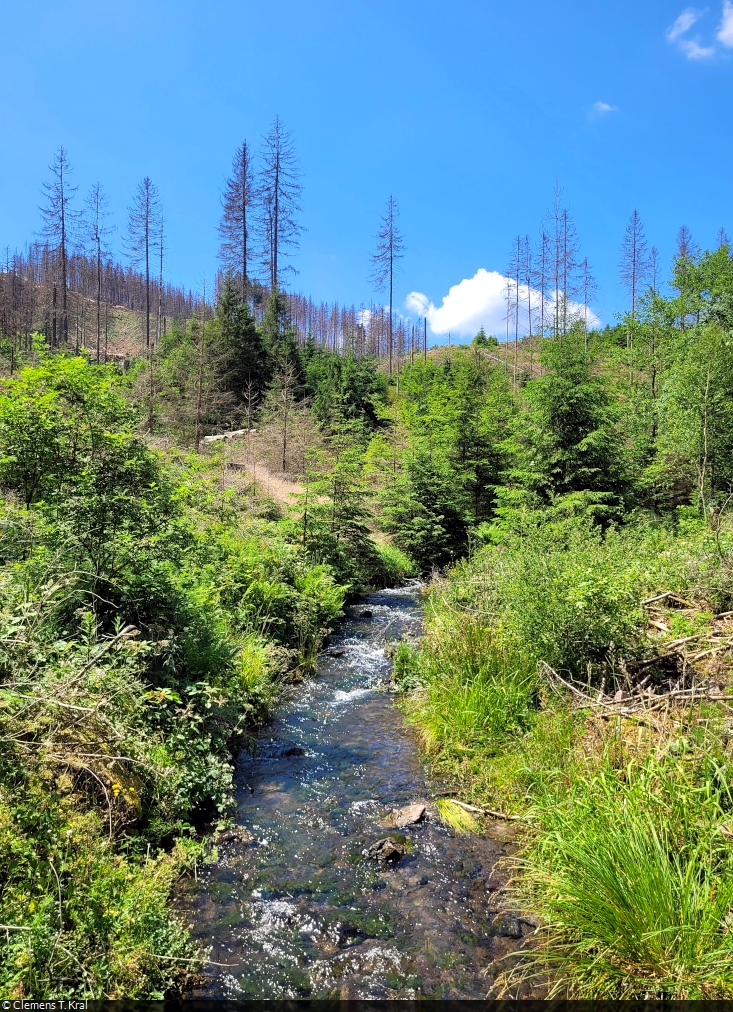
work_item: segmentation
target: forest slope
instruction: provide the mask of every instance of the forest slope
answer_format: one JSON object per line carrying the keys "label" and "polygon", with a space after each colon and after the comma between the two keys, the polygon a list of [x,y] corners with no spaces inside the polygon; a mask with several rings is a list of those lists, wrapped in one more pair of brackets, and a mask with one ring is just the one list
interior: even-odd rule
{"label": "forest slope", "polygon": [[383,515],[396,540],[424,561],[444,564],[470,553],[431,585],[423,641],[398,648],[396,670],[406,710],[435,766],[461,799],[520,818],[526,843],[516,865],[514,902],[542,918],[525,957],[501,968],[508,995],[527,974],[547,981],[550,995],[577,998],[729,998],[733,992],[729,922],[733,890],[731,847],[733,760],[730,614],[733,607],[733,314],[733,258],[726,243],[714,252],[681,258],[675,265],[675,296],[664,300],[653,289],[621,327],[588,336],[580,325],[536,344],[538,369],[521,368],[516,385],[480,367],[480,348],[444,355],[441,366],[422,366],[402,376],[403,403],[397,405],[408,453],[399,491]]}

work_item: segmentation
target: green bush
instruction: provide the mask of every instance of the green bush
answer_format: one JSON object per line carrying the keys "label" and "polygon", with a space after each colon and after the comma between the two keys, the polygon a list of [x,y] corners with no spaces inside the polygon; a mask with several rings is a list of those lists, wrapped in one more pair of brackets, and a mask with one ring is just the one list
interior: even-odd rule
{"label": "green bush", "polygon": [[[625,685],[624,662],[651,658],[656,648],[647,635],[643,598],[668,590],[725,608],[730,595],[729,530],[712,531],[692,511],[681,511],[676,525],[602,530],[587,517],[519,509],[503,543],[484,548],[433,585],[428,600],[426,631],[419,647],[398,649],[395,672],[406,692],[403,703],[438,771],[472,800],[521,815],[529,829],[518,865],[517,901],[542,918],[538,941],[505,976],[511,989],[527,975],[549,981],[552,996],[619,999],[646,998],[681,999],[727,998],[732,995],[730,912],[733,902],[733,860],[730,847],[733,773],[726,724],[715,705],[680,716],[679,735],[660,742],[645,725],[595,721],[588,711],[570,709],[570,700],[551,694],[535,673],[540,660],[582,684],[606,678],[606,691],[613,691],[614,678]],[[681,612],[669,635],[689,634],[690,617]]]}
{"label": "green bush", "polygon": [[275,702],[286,671],[312,665],[323,638],[341,610],[346,588],[302,549],[289,543],[279,525],[249,514],[245,502],[210,476],[210,467],[193,455],[156,456],[131,430],[132,415],[113,387],[113,373],[60,355],[4,384],[0,397],[0,482],[7,496],[0,515],[0,921],[19,929],[0,933],[0,983],[12,996],[42,998],[75,988],[88,997],[162,997],[196,956],[187,934],[170,912],[169,893],[174,879],[202,850],[191,838],[197,824],[229,818],[233,802],[233,753]]}

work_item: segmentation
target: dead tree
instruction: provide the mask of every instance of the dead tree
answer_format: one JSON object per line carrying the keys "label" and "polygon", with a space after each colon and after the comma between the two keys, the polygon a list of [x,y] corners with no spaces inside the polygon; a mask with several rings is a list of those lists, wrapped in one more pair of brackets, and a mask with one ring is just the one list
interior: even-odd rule
{"label": "dead tree", "polygon": [[291,435],[290,428],[291,416],[295,408],[298,379],[297,371],[291,361],[285,361],[275,375],[273,389],[271,397],[275,415],[278,421],[280,430],[280,437],[279,441],[282,473],[287,473],[287,452]]}
{"label": "dead tree", "polygon": [[[79,218],[78,213],[72,206],[72,200],[77,187],[71,186],[69,180],[72,170],[65,148],[61,145],[49,169],[52,174],[51,180],[43,185],[46,202],[40,209],[43,220],[42,235],[47,240],[54,268],[54,292],[52,318],[52,344],[66,344],[68,340],[68,279],[70,249],[75,239]],[[57,332],[57,315],[56,284],[61,290],[61,313],[60,326]]]}
{"label": "dead tree", "polygon": [[129,210],[127,234],[124,239],[128,257],[132,265],[143,269],[144,300],[145,304],[145,348],[148,353],[150,349],[151,276],[151,270],[161,228],[162,212],[157,188],[147,175],[138,185],[132,206]]}
{"label": "dead tree", "polygon": [[636,304],[649,270],[647,250],[648,246],[639,212],[634,208],[627,225],[621,249],[621,260],[619,266],[619,272],[622,282],[629,291],[631,320],[635,320]]}
{"label": "dead tree", "polygon": [[262,261],[267,271],[271,293],[279,290],[283,276],[287,273],[297,273],[288,259],[298,250],[299,236],[303,229],[296,218],[301,209],[302,187],[299,182],[300,172],[291,134],[285,130],[278,116],[271,128],[263,139],[262,162],[258,190],[258,229],[262,250]]}
{"label": "dead tree", "polygon": [[622,282],[629,291],[630,301],[630,318],[627,328],[627,349],[629,353],[629,382],[633,380],[633,367],[631,357],[634,344],[633,334],[636,309],[636,303],[648,274],[648,246],[639,212],[634,208],[627,225],[621,249],[621,260],[619,266],[619,272]]}
{"label": "dead tree", "polygon": [[[652,301],[652,313],[650,336],[651,370],[651,395],[654,400],[657,396],[657,348],[658,314],[656,307]],[[654,245],[650,251],[648,263],[649,267],[649,279],[652,298],[654,301],[659,293],[659,282],[660,269],[658,248]],[[653,437],[656,438],[657,428],[657,416],[655,411],[653,415]]]}
{"label": "dead tree", "polygon": [[511,314],[514,326],[513,382],[516,384],[518,363],[518,344],[520,321],[520,283],[522,268],[522,237],[517,235],[512,245],[507,272],[507,296],[508,310]]}
{"label": "dead tree", "polygon": [[96,362],[100,365],[101,357],[101,337],[102,331],[101,310],[103,283],[103,262],[109,255],[106,240],[113,230],[112,226],[108,226],[104,223],[109,216],[108,205],[108,199],[102,190],[100,183],[96,183],[92,186],[86,201],[85,233],[90,244],[94,263],[96,307]]}
{"label": "dead tree", "polygon": [[199,362],[197,384],[197,393],[195,419],[195,452],[199,452],[201,436],[201,424],[203,400],[203,392],[206,344],[206,285],[204,280],[201,304],[200,335]]}
{"label": "dead tree", "polygon": [[545,220],[549,249],[549,278],[552,282],[553,298],[553,330],[555,337],[565,336],[568,329],[568,307],[573,295],[577,294],[577,275],[579,260],[579,247],[576,229],[568,208],[563,207],[561,201],[562,189],[556,184],[553,205]]}
{"label": "dead tree", "polygon": [[256,209],[256,187],[251,154],[248,144],[245,140],[237,149],[234,156],[231,176],[227,178],[222,196],[222,213],[218,229],[220,238],[219,256],[224,268],[240,281],[240,297],[244,303],[249,297],[250,259],[252,252],[250,238],[253,214]]}
{"label": "dead tree", "polygon": [[157,247],[159,272],[158,277],[158,301],[156,331],[156,343],[159,343],[162,335],[165,331],[165,320],[163,316],[163,301],[164,293],[163,274],[165,250],[164,231],[164,219],[162,213],[159,218],[158,225]]}
{"label": "dead tree", "polygon": [[595,278],[591,271],[587,256],[581,264],[581,277],[583,308],[584,329],[585,335],[585,348],[586,354],[588,347],[588,309],[589,303],[595,295],[597,291],[597,283]]}
{"label": "dead tree", "polygon": [[533,289],[536,283],[536,275],[532,245],[529,235],[525,235],[521,253],[521,275],[526,294],[530,368],[529,369],[530,379],[533,374],[533,316],[534,310],[532,301]]}
{"label": "dead tree", "polygon": [[376,237],[377,243],[376,249],[371,258],[372,266],[370,280],[378,291],[388,290],[389,295],[388,318],[388,342],[389,374],[392,375],[393,363],[393,291],[394,279],[405,250],[403,238],[397,226],[397,218],[399,214],[399,207],[391,193],[388,199],[385,213],[382,217],[380,227]]}

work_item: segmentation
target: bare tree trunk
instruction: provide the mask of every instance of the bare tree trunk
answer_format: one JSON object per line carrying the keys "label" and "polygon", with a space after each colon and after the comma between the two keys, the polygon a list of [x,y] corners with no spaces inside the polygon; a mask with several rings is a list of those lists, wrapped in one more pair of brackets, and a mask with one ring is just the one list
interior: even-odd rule
{"label": "bare tree trunk", "polygon": [[382,217],[380,229],[377,235],[377,248],[371,259],[373,266],[371,279],[377,290],[383,291],[387,287],[389,295],[389,316],[387,333],[389,369],[390,377],[393,370],[393,287],[396,262],[403,256],[404,246],[401,235],[396,224],[396,219],[399,213],[398,204],[390,194],[385,215]]}
{"label": "bare tree trunk", "polygon": [[392,306],[393,298],[393,280],[394,258],[391,244],[390,243],[389,258],[389,314],[388,331],[389,353],[389,375],[392,376],[393,339],[393,310]]}
{"label": "bare tree trunk", "polygon": [[202,404],[203,381],[205,354],[205,284],[204,282],[203,291],[201,321],[200,354],[199,359],[198,385],[196,414],[195,425],[195,451],[199,453]]}
{"label": "bare tree trunk", "polygon": [[705,393],[703,404],[703,437],[702,458],[698,464],[698,486],[701,509],[703,516],[707,518],[705,486],[707,478],[708,460],[708,427],[709,405],[710,370],[708,366]]}
{"label": "bare tree trunk", "polygon": [[96,297],[96,364],[100,365],[101,324],[101,297],[102,283],[101,260],[101,255],[98,250],[97,260]]}

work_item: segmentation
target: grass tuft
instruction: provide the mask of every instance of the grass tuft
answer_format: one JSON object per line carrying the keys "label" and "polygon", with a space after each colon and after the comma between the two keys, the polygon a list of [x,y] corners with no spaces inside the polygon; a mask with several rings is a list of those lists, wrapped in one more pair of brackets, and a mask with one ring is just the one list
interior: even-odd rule
{"label": "grass tuft", "polygon": [[541,933],[542,946],[523,969],[551,976],[553,995],[624,999],[644,997],[686,1000],[733,997],[733,935],[730,930],[733,904],[733,857],[723,827],[731,801],[726,783],[712,784],[711,775],[719,766],[709,749],[689,749],[681,761],[673,751],[627,765],[621,779],[607,757],[593,775],[576,775],[569,790],[545,792],[531,814],[542,829],[522,860],[524,901],[541,910],[548,923]]}
{"label": "grass tuft", "polygon": [[454,801],[449,799],[438,799],[436,803],[439,818],[442,823],[452,829],[457,835],[462,836],[479,833],[479,828],[477,822],[473,815]]}

